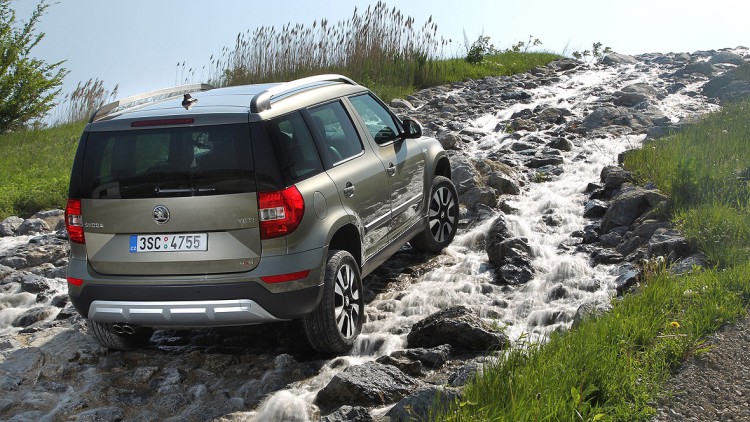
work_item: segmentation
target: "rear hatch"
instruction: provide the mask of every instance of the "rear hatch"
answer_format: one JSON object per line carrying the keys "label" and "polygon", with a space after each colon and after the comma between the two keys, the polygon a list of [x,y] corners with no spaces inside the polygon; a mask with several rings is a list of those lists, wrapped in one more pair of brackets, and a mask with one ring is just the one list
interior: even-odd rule
{"label": "rear hatch", "polygon": [[179,126],[89,133],[86,142],[81,179],[81,204],[88,262],[97,273],[108,275],[180,275],[230,273],[252,270],[258,264],[261,252],[255,172],[248,123],[205,126]]}

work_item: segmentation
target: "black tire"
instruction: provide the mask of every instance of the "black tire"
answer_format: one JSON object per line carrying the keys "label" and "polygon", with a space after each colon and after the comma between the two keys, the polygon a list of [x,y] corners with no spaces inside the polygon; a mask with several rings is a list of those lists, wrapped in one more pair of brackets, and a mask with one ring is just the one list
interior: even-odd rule
{"label": "black tire", "polygon": [[326,354],[341,354],[349,351],[360,333],[364,317],[364,303],[362,285],[359,269],[356,261],[349,252],[342,250],[330,250],[325,269],[323,298],[315,311],[303,317],[303,327],[309,343],[316,351]]}
{"label": "black tire", "polygon": [[450,179],[442,176],[436,176],[433,180],[428,201],[428,224],[424,231],[413,238],[410,243],[415,249],[438,253],[451,243],[457,231],[459,215],[459,208],[458,195],[454,185]]}
{"label": "black tire", "polygon": [[109,349],[125,351],[134,350],[139,348],[147,344],[155,330],[145,327],[137,326],[129,326],[133,329],[133,334],[117,333],[112,329],[115,324],[109,323],[103,323],[89,320],[89,328],[99,343],[104,347]]}

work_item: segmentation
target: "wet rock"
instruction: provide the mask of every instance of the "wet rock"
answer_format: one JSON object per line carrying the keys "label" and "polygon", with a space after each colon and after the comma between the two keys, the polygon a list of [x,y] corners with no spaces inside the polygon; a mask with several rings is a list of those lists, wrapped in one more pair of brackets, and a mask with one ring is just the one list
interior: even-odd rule
{"label": "wet rock", "polygon": [[331,414],[322,417],[321,422],[372,422],[374,420],[366,408],[361,406],[353,407],[348,405],[344,405]]}
{"label": "wet rock", "polygon": [[602,248],[594,252],[593,259],[596,264],[613,264],[617,263],[622,262],[624,258],[622,254],[612,249],[608,248]]}
{"label": "wet rock", "polygon": [[605,214],[608,207],[607,203],[603,201],[594,199],[587,202],[584,208],[584,212],[583,216],[586,218],[600,218]]}
{"label": "wet rock", "polygon": [[11,216],[4,219],[0,224],[0,237],[10,236],[14,236],[18,234],[18,230],[24,221],[22,218],[15,216]]}
{"label": "wet rock", "polygon": [[[618,126],[627,128],[634,133],[646,133],[650,127],[656,126],[654,120],[645,113],[630,108],[615,106],[604,106],[596,109],[586,116],[581,125],[581,130],[585,133],[591,133],[612,126]],[[658,118],[663,118],[663,115]]]}
{"label": "wet rock", "polygon": [[37,294],[38,293],[45,292],[51,289],[51,286],[49,280],[41,276],[36,275],[32,274],[22,276],[21,280],[21,290],[25,292]]}
{"label": "wet rock", "polygon": [[415,379],[405,374],[395,367],[374,362],[367,363],[350,367],[335,376],[323,389],[318,392],[315,402],[322,409],[334,409],[343,405],[358,406],[379,406],[394,403],[411,393],[420,383]]}
{"label": "wet rock", "polygon": [[376,362],[385,365],[390,365],[396,367],[406,374],[414,377],[418,377],[422,375],[422,370],[423,366],[421,362],[408,359],[403,357],[405,355],[397,355],[393,354],[389,356],[381,356],[376,359]]}
{"label": "wet rock", "polygon": [[573,148],[573,143],[569,140],[565,138],[556,138],[548,143],[547,146],[550,148],[562,151],[570,152]]}
{"label": "wet rock", "polygon": [[386,414],[394,422],[421,420],[428,420],[432,412],[445,412],[453,404],[460,400],[461,394],[457,389],[432,386],[421,388],[415,393],[401,400],[389,410]]}
{"label": "wet rock", "polygon": [[491,235],[488,236],[485,248],[490,261],[495,267],[500,282],[507,284],[520,284],[529,281],[533,276],[533,269],[531,263],[531,250],[528,244],[528,239],[520,237],[515,237],[504,239],[498,234],[493,234],[491,229]]}
{"label": "wet rock", "polygon": [[39,307],[30,309],[24,312],[13,320],[12,325],[14,327],[28,327],[38,322],[43,321],[56,313],[56,309],[49,307]]}
{"label": "wet rock", "polygon": [[480,350],[487,350],[493,348],[501,348],[507,345],[508,340],[506,335],[490,327],[476,315],[472,313],[465,306],[458,306],[439,311],[416,323],[407,337],[407,341],[410,347],[417,347],[430,348],[449,343],[452,347]]}
{"label": "wet rock", "polygon": [[394,352],[397,353],[402,353],[407,357],[418,361],[429,368],[438,368],[443,366],[448,361],[453,350],[450,344],[444,344],[439,346],[427,349],[423,348],[415,348],[406,350],[402,352]]}
{"label": "wet rock", "polygon": [[640,270],[633,265],[628,263],[622,266],[618,270],[618,276],[615,281],[615,286],[618,296],[630,291],[634,288],[637,283],[638,279],[640,275]]}

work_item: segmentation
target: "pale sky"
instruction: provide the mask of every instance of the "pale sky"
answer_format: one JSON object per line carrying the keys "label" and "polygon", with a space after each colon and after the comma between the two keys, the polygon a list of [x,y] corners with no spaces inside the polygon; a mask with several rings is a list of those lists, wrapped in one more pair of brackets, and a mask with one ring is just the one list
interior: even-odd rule
{"label": "pale sky", "polygon": [[[223,47],[233,47],[238,33],[266,26],[280,27],[286,23],[312,25],[313,21],[324,18],[333,23],[351,18],[356,5],[360,12],[377,1],[310,0],[264,1],[240,0],[59,0],[51,5],[37,28],[47,36],[31,53],[49,62],[64,60],[69,73],[62,93],[69,93],[79,81],[98,78],[110,89],[119,84],[119,97],[180,84],[177,62],[196,69],[208,64],[211,55],[218,55]],[[590,49],[593,42],[600,42],[619,53],[681,52],[750,46],[750,3],[746,0],[681,1],[653,0],[610,1],[604,0],[525,0],[503,1],[473,0],[413,0],[397,2],[386,0],[386,5],[414,18],[419,27],[431,16],[438,26],[438,35],[453,40],[451,51],[456,56],[465,56],[464,35],[472,42],[483,32],[497,48],[507,48],[518,41],[525,41],[532,35],[542,41],[541,48],[557,53]],[[11,0],[19,20],[26,21],[37,4],[37,0]]]}

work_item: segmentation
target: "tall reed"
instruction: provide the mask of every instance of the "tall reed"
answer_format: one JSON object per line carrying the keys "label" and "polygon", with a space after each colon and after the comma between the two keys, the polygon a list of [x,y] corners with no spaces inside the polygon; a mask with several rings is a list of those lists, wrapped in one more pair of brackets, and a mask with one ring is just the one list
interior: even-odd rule
{"label": "tall reed", "polygon": [[342,73],[367,85],[399,85],[408,87],[421,88],[435,84],[438,71],[438,62],[448,41],[437,35],[437,24],[430,18],[421,26],[416,24],[414,18],[405,15],[395,8],[390,8],[380,0],[374,7],[369,6],[362,14],[356,9],[349,20],[332,23],[325,19],[313,22],[312,26],[289,23],[278,29],[269,25],[238,34],[233,48],[224,47],[218,57],[211,56],[208,68],[203,67],[199,76],[194,68],[178,70],[183,82],[190,82],[197,78],[206,79],[218,86],[225,86],[286,80],[327,72]]}
{"label": "tall reed", "polygon": [[111,91],[104,87],[104,82],[97,78],[91,79],[83,83],[79,82],[76,87],[71,93],[67,94],[58,109],[54,121],[54,125],[64,125],[70,123],[81,122],[89,119],[92,114],[99,108],[117,96],[118,85]]}

